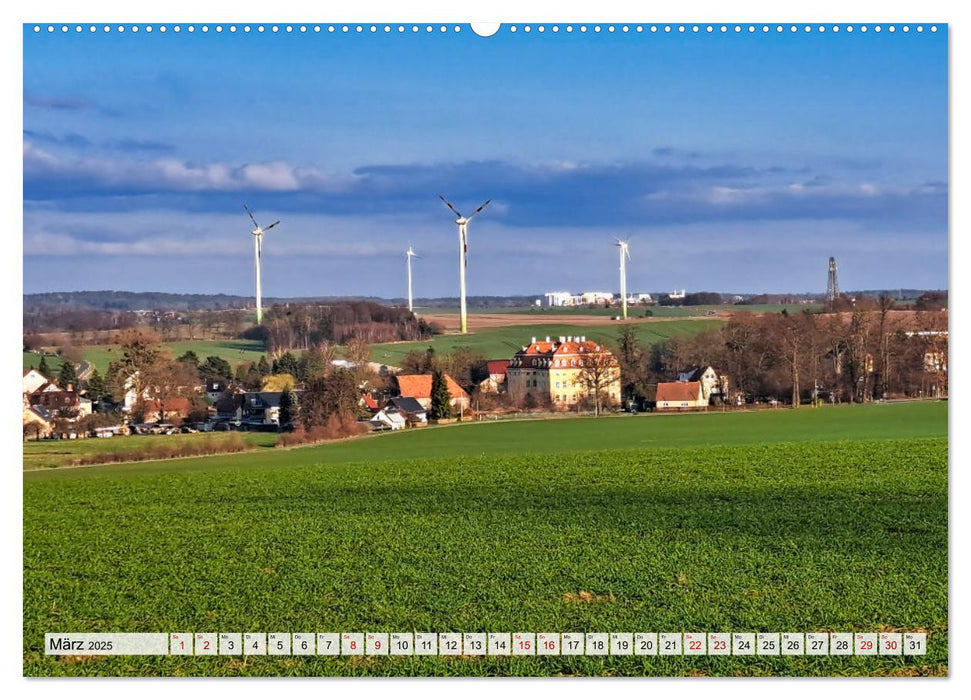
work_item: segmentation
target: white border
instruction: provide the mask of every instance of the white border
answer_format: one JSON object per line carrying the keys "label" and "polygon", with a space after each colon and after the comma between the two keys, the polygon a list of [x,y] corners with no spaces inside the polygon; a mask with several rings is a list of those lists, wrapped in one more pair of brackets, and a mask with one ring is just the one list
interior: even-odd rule
{"label": "white border", "polygon": [[[912,21],[950,23],[951,81],[951,124],[960,124],[960,114],[967,114],[965,96],[955,75],[966,76],[966,52],[960,40],[967,29],[956,3],[927,0],[918,3],[887,0],[878,4],[819,0],[799,6],[777,2],[736,0],[733,4],[708,0],[691,3],[639,4],[617,0],[596,0],[585,5],[571,0],[559,2],[552,9],[513,0],[499,0],[467,6],[441,0],[416,3],[360,2],[332,7],[289,0],[243,7],[227,1],[205,3],[171,0],[162,5],[55,0],[3,9],[3,94],[15,104],[22,95],[22,22],[119,22],[157,23],[170,18],[183,22],[244,21],[305,22],[314,18],[337,22],[510,22],[612,22],[761,22],[844,23]],[[876,692],[889,697],[930,693],[956,693],[967,676],[966,607],[955,593],[967,579],[967,561],[951,554],[950,667],[953,680],[920,682],[855,679],[851,688],[846,680],[713,680],[707,681],[636,679],[617,681],[587,679],[574,682],[530,679],[504,679],[491,683],[434,679],[407,681],[364,681],[329,679],[324,687],[310,685],[290,686],[285,692],[377,694],[417,692],[431,696],[460,693],[473,699],[500,692],[543,694],[553,691],[561,698],[586,698],[601,692],[632,697],[662,692],[688,698],[731,692],[753,697],[774,697],[781,693],[794,698],[834,692]],[[22,538],[22,489],[6,488],[3,512],[4,554],[2,660],[5,678],[20,679],[22,672]],[[22,182],[22,111],[9,106],[2,144],[7,173],[4,211],[9,249],[2,259],[2,285],[18,314],[22,290],[22,188],[11,185]],[[143,698],[219,692],[229,680],[158,681],[125,681],[97,680],[82,682],[21,679],[14,691],[35,698],[103,698],[137,693]],[[950,364],[951,426],[956,425],[954,401],[960,405],[956,415],[962,416],[970,388],[959,353],[964,347],[968,302],[967,286],[952,273],[950,289],[951,309]],[[4,446],[14,455],[21,435],[13,435],[13,400],[17,393],[13,368],[21,367],[11,340],[6,372],[2,376]],[[965,192],[958,167],[952,166],[949,181],[951,209],[951,264],[968,259],[959,215]],[[967,438],[951,430],[951,503],[963,503],[967,490]],[[295,682],[282,679],[249,683],[232,682],[231,691],[236,698],[262,697],[283,690],[275,684]],[[952,509],[950,542],[968,542],[966,509]],[[952,127],[950,137],[952,162],[963,161],[963,144]],[[20,464],[9,464],[8,471],[20,473]]]}

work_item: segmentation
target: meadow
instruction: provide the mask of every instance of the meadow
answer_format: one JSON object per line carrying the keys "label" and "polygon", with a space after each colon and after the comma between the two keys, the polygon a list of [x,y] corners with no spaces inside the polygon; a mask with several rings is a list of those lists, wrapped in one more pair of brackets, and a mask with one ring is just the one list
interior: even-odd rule
{"label": "meadow", "polygon": [[[743,413],[574,419],[443,426],[313,447],[150,463],[24,473],[24,674],[29,675],[936,675],[947,673],[947,403],[911,403]],[[846,631],[884,629],[927,630],[929,654],[924,657],[809,657],[279,658],[59,658],[42,656],[44,631]]]}
{"label": "meadow", "polygon": [[[196,433],[196,434],[116,436],[111,438],[70,440],[33,440],[23,443],[23,469],[28,470],[56,468],[68,465],[72,460],[96,454],[141,452],[159,445],[166,445],[203,442],[223,436],[227,433]],[[251,447],[269,448],[275,446],[278,433],[250,432],[235,433]]]}
{"label": "meadow", "polygon": [[[243,362],[256,362],[266,352],[261,341],[237,339],[233,340],[185,341],[162,343],[163,347],[170,351],[175,358],[192,349],[202,362],[209,356],[216,356],[224,358],[233,366]],[[106,372],[109,364],[120,355],[120,345],[90,345],[84,347],[83,353],[84,359],[92,363],[103,376]],[[41,358],[39,354],[31,352],[23,352],[23,368],[38,367]],[[56,373],[62,361],[56,356],[48,355],[46,361],[51,371]]]}
{"label": "meadow", "polygon": [[[427,341],[378,344],[372,346],[372,359],[377,362],[396,366],[410,351],[426,351],[430,346],[439,354],[448,354],[460,346],[481,352],[487,359],[508,359],[524,345],[528,345],[532,337],[585,336],[590,339],[615,347],[621,324],[589,326],[558,324],[535,324],[477,330],[466,335],[450,334],[435,336]],[[674,319],[651,323],[636,323],[631,325],[641,343],[647,345],[658,343],[674,336],[689,336],[720,325],[722,321],[693,319],[689,320]],[[474,320],[469,323],[474,327]]]}

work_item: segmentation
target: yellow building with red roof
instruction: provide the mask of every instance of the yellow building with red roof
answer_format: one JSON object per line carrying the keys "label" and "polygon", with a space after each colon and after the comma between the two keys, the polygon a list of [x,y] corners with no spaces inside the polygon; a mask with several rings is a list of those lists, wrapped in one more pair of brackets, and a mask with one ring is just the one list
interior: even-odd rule
{"label": "yellow building with red roof", "polygon": [[609,349],[583,336],[562,336],[543,340],[535,338],[512,358],[506,371],[507,390],[512,401],[523,402],[529,394],[541,402],[548,401],[556,407],[574,406],[582,400],[593,397],[599,392],[602,405],[617,405],[621,398],[620,366]]}

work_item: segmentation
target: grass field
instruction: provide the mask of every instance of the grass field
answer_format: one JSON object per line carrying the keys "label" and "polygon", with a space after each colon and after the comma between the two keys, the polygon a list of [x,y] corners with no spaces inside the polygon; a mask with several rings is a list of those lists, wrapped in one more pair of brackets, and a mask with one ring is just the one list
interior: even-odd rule
{"label": "grass field", "polygon": [[[425,351],[428,347],[433,347],[437,353],[448,353],[459,347],[466,347],[479,351],[489,359],[508,359],[533,337],[585,336],[590,339],[615,346],[621,325],[584,326],[553,324],[532,325],[490,329],[473,332],[466,335],[452,334],[436,336],[428,341],[379,344],[372,347],[372,357],[374,361],[394,365],[400,362],[409,351]],[[717,327],[722,322],[714,320],[673,320],[664,322],[632,324],[640,341],[645,345],[657,343],[673,336],[694,334],[706,329]]]}
{"label": "grass field", "polygon": [[[24,475],[24,672],[28,675],[828,675],[941,674],[947,671],[947,405],[940,402],[722,414],[579,419],[450,426],[383,435],[317,447],[153,463],[30,472]],[[44,631],[851,631],[891,628],[929,630],[927,657],[809,657],[287,658],[54,658],[41,655]],[[592,602],[574,602],[580,590],[597,596]]]}
{"label": "grass field", "polygon": [[[156,445],[204,441],[210,438],[217,439],[226,433],[197,434],[118,436],[106,439],[51,440],[30,441],[23,444],[23,470],[46,469],[64,466],[73,459],[93,454],[134,452]],[[250,447],[273,447],[278,437],[277,433],[249,432],[237,433]]]}
{"label": "grass field", "polygon": [[[202,362],[207,357],[213,355],[224,358],[233,366],[243,362],[257,361],[265,352],[261,341],[240,340],[187,341],[167,343],[163,344],[176,358],[189,350],[194,351]],[[84,347],[84,359],[93,363],[100,373],[104,374],[107,370],[108,364],[119,356],[120,351],[118,345],[93,345]],[[40,361],[40,355],[28,352],[23,353],[24,368],[37,367]],[[55,356],[47,356],[47,364],[54,373],[61,365],[60,359]]]}

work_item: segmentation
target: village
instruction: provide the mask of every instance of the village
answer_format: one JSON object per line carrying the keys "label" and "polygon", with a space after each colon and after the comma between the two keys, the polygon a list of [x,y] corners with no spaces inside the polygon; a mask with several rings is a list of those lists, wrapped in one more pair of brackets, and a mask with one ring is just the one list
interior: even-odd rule
{"label": "village", "polygon": [[[616,341],[609,344],[583,335],[527,337],[511,356],[498,358],[465,351],[437,356],[432,348],[408,353],[398,366],[372,361],[370,347],[353,339],[344,351],[354,359],[338,358],[335,347],[308,336],[305,349],[282,346],[276,336],[288,336],[274,309],[269,314],[267,342],[273,352],[255,362],[233,364],[218,356],[199,358],[192,351],[172,358],[147,330],[132,329],[120,336],[122,354],[103,377],[91,362],[63,360],[56,374],[44,362],[23,372],[23,435],[25,440],[103,438],[125,435],[239,431],[296,432],[306,441],[458,422],[529,417],[744,410],[909,398],[947,397],[947,311],[895,309],[890,301],[868,305],[861,300],[856,311],[833,313],[737,313],[717,330],[669,340],[661,346],[641,347],[633,323],[621,326]],[[288,308],[285,316],[294,324],[307,325],[299,310]]]}

